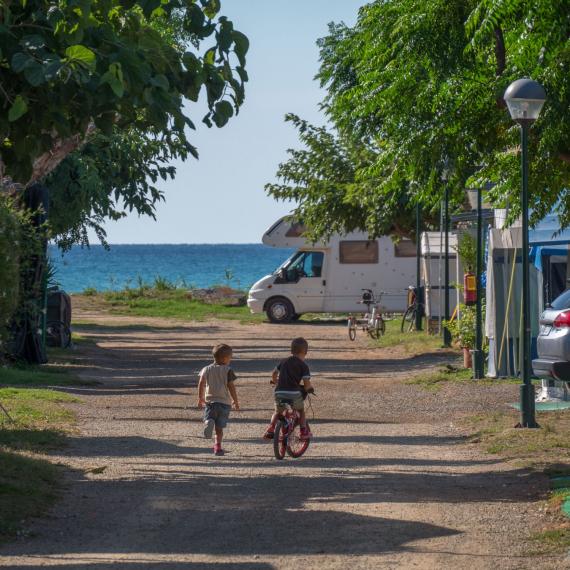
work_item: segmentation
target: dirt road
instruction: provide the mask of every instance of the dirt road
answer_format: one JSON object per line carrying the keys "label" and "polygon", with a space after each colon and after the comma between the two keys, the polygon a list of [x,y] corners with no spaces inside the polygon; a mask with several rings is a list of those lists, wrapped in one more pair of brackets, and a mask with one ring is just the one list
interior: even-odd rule
{"label": "dirt road", "polygon": [[[270,326],[221,322],[175,325],[166,321],[89,315],[98,324],[79,328],[98,343],[81,348],[82,376],[101,384],[71,390],[84,401],[76,407],[80,427],[58,459],[70,467],[64,498],[47,518],[30,524],[30,536],[0,549],[0,565],[22,570],[47,566],[63,569],[188,569],[223,570],[411,568],[484,569],[564,568],[566,563],[561,557],[527,557],[529,534],[542,528],[538,502],[544,497],[545,481],[510,464],[480,453],[465,441],[455,423],[457,417],[516,399],[516,385],[468,390],[450,386],[435,394],[404,382],[412,375],[450,360],[448,355],[437,354],[407,359],[399,349],[369,349],[365,342],[348,343],[342,328],[331,325]],[[267,376],[277,359],[285,355],[288,341],[301,333],[311,344],[310,361],[319,397],[314,401],[313,443],[303,459],[278,462],[260,438],[271,411],[271,394]],[[242,411],[234,414],[226,442],[227,456],[214,458],[210,444],[200,437],[202,416],[195,408],[197,371],[208,362],[211,346],[220,339],[233,345]]]}

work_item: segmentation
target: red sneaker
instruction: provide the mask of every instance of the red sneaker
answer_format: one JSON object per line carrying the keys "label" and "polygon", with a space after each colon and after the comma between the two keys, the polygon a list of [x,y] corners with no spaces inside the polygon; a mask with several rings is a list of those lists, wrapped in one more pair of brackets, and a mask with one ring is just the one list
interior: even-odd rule
{"label": "red sneaker", "polygon": [[271,427],[268,427],[263,436],[263,439],[266,440],[271,440],[274,438],[275,432],[275,427],[273,426],[269,426]]}
{"label": "red sneaker", "polygon": [[222,448],[221,444],[217,443],[216,443],[213,448],[213,451],[216,456],[223,456],[225,452],[224,451]]}
{"label": "red sneaker", "polygon": [[311,438],[312,438],[312,434],[308,428],[306,427],[301,427],[300,430],[300,439],[303,440],[307,440]]}

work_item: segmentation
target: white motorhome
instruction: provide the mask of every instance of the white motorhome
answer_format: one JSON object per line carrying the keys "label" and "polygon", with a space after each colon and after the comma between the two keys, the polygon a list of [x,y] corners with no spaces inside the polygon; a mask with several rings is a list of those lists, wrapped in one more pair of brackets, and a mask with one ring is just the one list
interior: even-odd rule
{"label": "white motorhome", "polygon": [[364,307],[359,302],[363,289],[371,289],[377,297],[381,295],[381,305],[384,311],[403,312],[407,306],[407,287],[416,283],[416,245],[410,240],[401,240],[396,243],[388,236],[370,241],[365,233],[355,232],[343,236],[334,234],[327,243],[310,243],[303,237],[304,226],[283,217],[266,231],[262,240],[265,245],[278,248],[297,248],[296,252],[272,274],[264,277],[254,284],[249,293],[247,304],[253,313],[265,312],[272,322],[282,323],[294,320],[304,313],[342,313],[362,311]]}

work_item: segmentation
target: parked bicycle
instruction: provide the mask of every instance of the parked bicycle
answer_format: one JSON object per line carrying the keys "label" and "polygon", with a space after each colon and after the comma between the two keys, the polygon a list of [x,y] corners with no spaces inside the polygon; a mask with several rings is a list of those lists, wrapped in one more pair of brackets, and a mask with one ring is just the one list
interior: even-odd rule
{"label": "parked bicycle", "polygon": [[[274,453],[276,459],[283,460],[286,454],[293,458],[300,458],[307,450],[310,444],[310,438],[301,438],[301,434],[300,415],[298,411],[293,409],[290,401],[284,399],[281,403],[285,406],[285,410],[282,414],[276,425],[273,439]],[[307,394],[307,398],[310,394],[315,395],[314,389],[311,388]],[[306,424],[310,434],[310,427],[308,422]]]}
{"label": "parked bicycle", "polygon": [[386,326],[384,317],[383,317],[379,303],[384,292],[380,292],[377,298],[371,289],[363,289],[363,293],[359,303],[367,306],[367,311],[360,319],[353,315],[349,315],[348,320],[348,334],[351,341],[355,341],[357,329],[359,328],[373,339],[379,339],[386,331]]}
{"label": "parked bicycle", "polygon": [[49,347],[68,348],[72,342],[72,332],[65,322],[61,321],[48,321],[46,324],[46,341]]}
{"label": "parked bicycle", "polygon": [[403,316],[401,324],[401,332],[411,332],[416,329],[417,312],[419,309],[421,317],[423,314],[423,305],[420,301],[418,304],[417,289],[415,286],[410,286],[405,290],[408,294],[408,306]]}

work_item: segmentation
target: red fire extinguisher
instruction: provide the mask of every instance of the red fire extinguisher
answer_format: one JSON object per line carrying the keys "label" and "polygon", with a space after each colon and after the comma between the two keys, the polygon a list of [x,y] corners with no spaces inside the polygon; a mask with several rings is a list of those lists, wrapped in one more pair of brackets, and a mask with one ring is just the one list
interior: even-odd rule
{"label": "red fire extinguisher", "polygon": [[464,300],[465,304],[469,306],[476,304],[477,300],[477,292],[476,279],[475,274],[470,271],[464,274]]}

